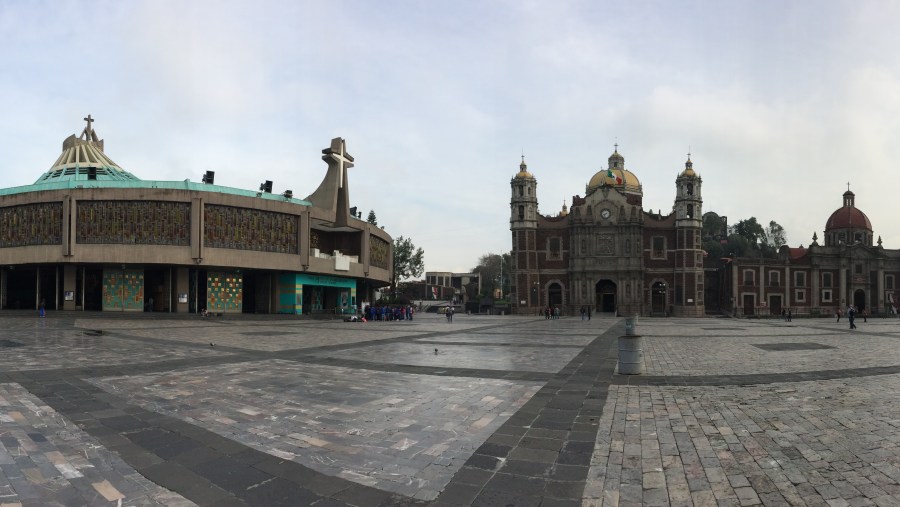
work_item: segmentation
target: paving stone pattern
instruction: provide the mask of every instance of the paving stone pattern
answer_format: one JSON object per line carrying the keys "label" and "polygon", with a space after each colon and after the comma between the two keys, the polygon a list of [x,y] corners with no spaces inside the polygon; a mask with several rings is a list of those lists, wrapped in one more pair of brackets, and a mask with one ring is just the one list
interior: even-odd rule
{"label": "paving stone pattern", "polygon": [[[172,415],[267,453],[295,461],[320,472],[412,497],[428,500],[435,499],[466,459],[540,388],[540,383],[393,373],[303,364],[289,361],[269,360],[134,376],[93,379],[89,382],[151,411]],[[211,399],[209,391],[219,389],[221,394]]]}
{"label": "paving stone pattern", "polygon": [[105,448],[77,426],[16,383],[0,384],[0,505],[110,505],[127,498],[129,505],[156,506],[190,506],[196,504],[150,481],[130,467],[115,453]]}
{"label": "paving stone pattern", "polygon": [[438,315],[421,314],[412,322],[347,323],[282,316],[197,317],[168,315],[52,314],[43,320],[30,313],[2,312],[0,324],[0,507],[67,505],[351,506],[778,505],[900,505],[900,320],[872,319],[853,332],[833,320],[640,319],[645,375],[616,374],[617,337],[624,331],[621,319],[595,315],[593,320],[457,315],[451,324]]}

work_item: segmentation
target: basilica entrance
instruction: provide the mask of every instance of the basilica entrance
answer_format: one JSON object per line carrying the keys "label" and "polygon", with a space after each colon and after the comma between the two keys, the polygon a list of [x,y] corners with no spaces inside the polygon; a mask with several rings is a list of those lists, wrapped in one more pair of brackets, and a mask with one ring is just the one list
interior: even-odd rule
{"label": "basilica entrance", "polygon": [[617,302],[616,298],[617,286],[613,281],[607,279],[598,281],[595,287],[596,301],[597,303],[596,312],[612,313],[616,311]]}
{"label": "basilica entrance", "polygon": [[857,311],[862,312],[866,307],[866,295],[864,290],[859,289],[854,292],[853,303],[857,310]]}
{"label": "basilica entrance", "polygon": [[548,302],[549,306],[556,307],[562,305],[562,287],[557,283],[551,283],[548,288]]}
{"label": "basilica entrance", "polygon": [[655,282],[651,288],[651,313],[655,316],[664,316],[666,312],[667,292],[667,284],[664,282]]}

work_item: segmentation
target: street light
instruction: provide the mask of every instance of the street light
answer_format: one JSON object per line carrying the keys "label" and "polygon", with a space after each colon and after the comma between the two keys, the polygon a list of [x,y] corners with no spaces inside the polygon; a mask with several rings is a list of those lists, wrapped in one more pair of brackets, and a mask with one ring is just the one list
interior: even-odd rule
{"label": "street light", "polygon": [[503,258],[501,253],[500,260],[500,274],[499,278],[500,288],[500,298],[498,299],[503,299]]}

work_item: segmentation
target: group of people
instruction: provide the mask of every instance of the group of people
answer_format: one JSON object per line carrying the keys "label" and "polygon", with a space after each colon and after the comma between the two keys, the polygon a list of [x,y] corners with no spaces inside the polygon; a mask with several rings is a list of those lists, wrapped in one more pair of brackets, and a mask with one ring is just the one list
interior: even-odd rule
{"label": "group of people", "polygon": [[547,306],[544,311],[545,319],[560,319],[560,311],[559,307]]}
{"label": "group of people", "polygon": [[[858,315],[862,316],[865,322],[867,322],[867,311],[865,310],[860,311],[853,305],[849,305],[846,312],[849,324],[849,329],[856,329],[855,320]],[[840,322],[840,320],[843,314],[842,310],[838,309],[836,312],[837,319],[836,322]]]}
{"label": "group of people", "polygon": [[410,305],[386,306],[375,305],[377,306],[366,305],[362,313],[368,321],[392,321],[397,320],[401,321],[406,320],[412,321],[415,311],[414,307]]}

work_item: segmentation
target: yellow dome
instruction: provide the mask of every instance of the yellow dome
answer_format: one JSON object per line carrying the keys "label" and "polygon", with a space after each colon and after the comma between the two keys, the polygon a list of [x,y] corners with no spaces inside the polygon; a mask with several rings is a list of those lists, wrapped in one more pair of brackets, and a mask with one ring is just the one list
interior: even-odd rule
{"label": "yellow dome", "polygon": [[680,177],[696,177],[697,173],[692,169],[693,165],[689,154],[687,160],[685,164],[685,168],[680,175]]}
{"label": "yellow dome", "polygon": [[520,164],[520,171],[513,178],[533,178],[533,175],[527,171],[527,166],[524,160],[524,154],[522,160]]}
{"label": "yellow dome", "polygon": [[[596,173],[590,180],[588,184],[588,191],[604,185],[618,187],[626,187],[635,189],[641,186],[637,177],[630,171],[626,169],[614,169],[610,171],[602,170]],[[614,175],[612,177],[608,176],[610,172]]]}

